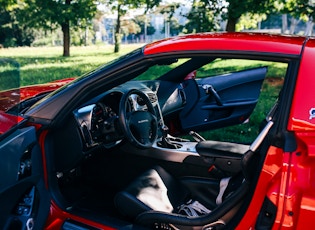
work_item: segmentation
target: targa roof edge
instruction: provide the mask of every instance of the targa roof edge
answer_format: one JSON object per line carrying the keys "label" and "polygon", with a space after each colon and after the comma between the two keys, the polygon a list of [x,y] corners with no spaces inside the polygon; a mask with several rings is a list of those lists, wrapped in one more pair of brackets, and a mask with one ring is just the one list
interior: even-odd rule
{"label": "targa roof edge", "polygon": [[149,44],[144,47],[144,54],[147,55],[169,52],[184,51],[182,50],[191,51],[189,50],[201,51],[212,50],[217,51],[221,50],[228,51],[246,51],[259,52],[276,53],[290,55],[300,55],[301,49],[306,38],[302,36],[288,36],[284,35],[260,33],[230,32],[223,32],[221,33],[216,33],[194,34],[175,37],[162,40]]}

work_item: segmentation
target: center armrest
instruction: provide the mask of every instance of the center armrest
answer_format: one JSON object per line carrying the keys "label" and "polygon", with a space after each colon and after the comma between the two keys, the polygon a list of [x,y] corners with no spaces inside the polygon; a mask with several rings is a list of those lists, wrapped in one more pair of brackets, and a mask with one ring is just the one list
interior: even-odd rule
{"label": "center armrest", "polygon": [[218,158],[216,157],[223,158],[241,158],[244,153],[248,151],[249,147],[249,145],[245,145],[241,144],[227,142],[211,141],[206,140],[208,141],[203,141],[198,143],[196,146],[196,150],[199,155],[206,157],[213,157]]}
{"label": "center armrest", "polygon": [[239,172],[241,169],[241,160],[244,153],[248,151],[249,147],[248,145],[227,142],[209,141],[201,141],[196,146],[196,150],[198,154],[204,158],[207,162],[211,163],[219,169],[223,171],[229,175]]}

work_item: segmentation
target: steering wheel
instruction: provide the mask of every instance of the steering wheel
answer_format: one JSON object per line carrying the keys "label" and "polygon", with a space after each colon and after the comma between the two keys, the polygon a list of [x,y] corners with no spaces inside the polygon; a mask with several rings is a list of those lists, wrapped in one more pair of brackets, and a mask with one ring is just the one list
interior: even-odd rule
{"label": "steering wheel", "polygon": [[[123,131],[126,137],[129,142],[137,147],[144,148],[148,148],[152,146],[157,137],[157,121],[156,112],[151,102],[145,93],[135,89],[133,89],[123,95],[120,102],[119,109],[119,121]],[[142,103],[139,106],[139,100]],[[141,109],[137,108],[140,107]]]}

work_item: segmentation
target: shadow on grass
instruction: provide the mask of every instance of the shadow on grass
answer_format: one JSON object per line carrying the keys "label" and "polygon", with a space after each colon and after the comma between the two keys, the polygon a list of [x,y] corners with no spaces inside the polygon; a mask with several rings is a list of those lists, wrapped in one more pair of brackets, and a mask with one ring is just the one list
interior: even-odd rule
{"label": "shadow on grass", "polygon": [[21,85],[26,85],[44,83],[65,78],[72,77],[77,77],[89,72],[98,67],[114,59],[119,57],[120,55],[107,54],[101,53],[92,53],[94,54],[89,56],[79,55],[74,55],[70,57],[36,57],[20,56],[15,59],[20,63],[21,67]]}
{"label": "shadow on grass", "polygon": [[81,54],[73,55],[69,57],[57,56],[47,56],[43,57],[43,56],[34,57],[26,56],[28,55],[15,57],[13,58],[19,63],[21,67],[26,66],[32,64],[44,64],[65,63],[73,63],[78,61],[89,62],[89,60],[93,59],[100,59],[100,60],[108,58],[112,59],[113,58],[120,56],[120,55],[107,54],[101,53],[95,53],[91,54],[91,53],[87,55]]}
{"label": "shadow on grass", "polygon": [[29,68],[26,70],[21,71],[21,85],[28,85],[39,84],[48,82],[62,79],[72,77],[78,77],[86,73],[91,71],[97,67],[98,66],[88,65],[89,66],[79,65],[78,64],[71,66],[67,67],[57,66],[53,66],[45,68]]}
{"label": "shadow on grass", "polygon": [[20,84],[20,70],[19,63],[14,60],[10,58],[0,58],[0,91],[3,90],[14,88],[19,88]]}

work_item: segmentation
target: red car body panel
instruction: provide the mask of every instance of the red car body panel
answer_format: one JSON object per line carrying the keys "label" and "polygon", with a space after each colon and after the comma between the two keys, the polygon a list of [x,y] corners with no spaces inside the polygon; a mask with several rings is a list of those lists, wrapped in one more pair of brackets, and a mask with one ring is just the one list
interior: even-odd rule
{"label": "red car body panel", "polygon": [[13,89],[5,91],[0,92],[0,134],[4,133],[19,122],[23,120],[23,118],[5,113],[1,111],[6,111],[15,105],[25,100],[39,95],[44,93],[48,93],[53,91],[74,80],[76,78],[69,78],[65,79],[59,80],[43,84],[28,86],[22,87],[19,89]]}
{"label": "red car body panel", "polygon": [[263,168],[256,187],[255,192],[250,205],[247,210],[245,215],[242,220],[238,225],[237,229],[254,229],[257,217],[260,211],[264,198],[267,194],[270,199],[274,204],[278,204],[279,187],[281,180],[281,171],[283,159],[283,154],[282,150],[274,147],[271,147],[268,151],[266,159],[265,159]]}
{"label": "red car body panel", "polygon": [[315,218],[315,185],[314,181],[315,171],[315,147],[314,143],[315,137],[315,118],[314,116],[315,108],[314,86],[315,88],[314,69],[313,65],[315,58],[315,39],[310,39],[306,44],[303,52],[297,79],[288,125],[288,130],[293,131],[298,141],[298,147],[296,152],[283,154],[288,157],[287,162],[283,162],[283,168],[282,173],[286,180],[283,191],[279,195],[283,200],[283,218],[279,225],[283,225],[285,229],[309,229],[313,227],[313,222]]}
{"label": "red car body panel", "polygon": [[11,115],[3,112],[3,111],[0,110],[0,135],[10,129],[15,125],[23,120],[23,118],[18,116]]}
{"label": "red car body panel", "polygon": [[305,39],[301,37],[282,36],[280,37],[276,35],[267,34],[243,33],[207,33],[209,34],[197,35],[189,35],[178,38],[170,39],[166,39],[146,46],[144,50],[144,54],[147,55],[168,52],[172,52],[187,50],[197,50],[230,51],[243,51],[267,53],[278,53],[295,55],[299,55]]}
{"label": "red car body panel", "polygon": [[[149,56],[166,52],[174,52],[186,50],[198,51],[207,50],[212,50],[216,52],[224,52],[228,51],[235,52],[241,51],[253,53],[268,53],[301,56],[301,61],[295,88],[287,129],[294,134],[297,139],[297,149],[293,152],[285,152],[281,149],[273,146],[269,148],[252,200],[245,214],[236,229],[254,229],[264,198],[268,197],[277,208],[275,222],[272,229],[309,229],[313,227],[313,220],[315,220],[315,117],[315,99],[314,94],[315,82],[313,65],[315,58],[315,39],[309,39],[303,48],[306,39],[301,37],[266,35],[262,34],[224,33],[214,34],[210,33],[202,35],[189,35],[178,38],[170,38],[147,45],[144,49],[144,54]],[[46,229],[60,229],[65,220],[70,219],[101,229],[112,229],[114,228],[69,214],[62,210],[52,201],[50,215],[47,222]],[[61,81],[35,86],[21,88],[20,94],[22,100],[36,95],[56,89],[73,80],[72,78]],[[4,108],[11,106],[16,102],[2,103],[7,97],[6,93],[12,94],[17,92],[13,90],[5,93],[0,93],[0,105]],[[40,144],[44,155],[44,141],[46,133],[42,133],[40,137]],[[12,117],[0,114],[0,120]],[[44,170],[47,163],[44,157]],[[47,180],[47,171],[45,170],[45,177]]]}
{"label": "red car body panel", "polygon": [[314,87],[315,89],[314,72],[315,48],[315,40],[313,39],[307,42],[303,52],[296,84],[290,117],[291,119],[289,120],[288,129],[294,131],[315,131],[315,118],[314,114],[315,106]]}
{"label": "red car body panel", "polygon": [[36,85],[22,87],[18,89],[13,89],[5,91],[0,92],[0,111],[5,111],[20,102],[29,98],[34,97],[40,94],[47,93],[53,91],[70,82],[74,80],[76,78],[65,78],[67,79],[57,80],[52,82]]}
{"label": "red car body panel", "polygon": [[[256,221],[265,197],[267,196],[278,208],[273,229],[307,229],[315,218],[315,193],[313,175],[315,175],[315,163],[314,159],[310,159],[309,154],[315,154],[315,151],[309,151],[312,147],[311,140],[314,140],[311,130],[315,131],[315,120],[309,121],[310,114],[310,110],[315,103],[311,101],[307,101],[307,103],[301,103],[305,97],[310,98],[314,88],[315,81],[312,77],[311,71],[312,65],[311,63],[315,58],[314,40],[308,42],[304,51],[293,101],[288,130],[297,131],[301,131],[297,135],[300,141],[297,150],[293,153],[284,153],[282,149],[274,147],[269,148],[264,164],[252,201],[240,223],[238,224],[237,229],[254,229]],[[165,52],[171,52],[182,51],[184,46],[188,50],[202,50],[206,49],[213,50],[246,51],[266,53],[278,53],[290,55],[300,55],[302,51],[302,47],[304,42],[304,38],[298,37],[279,37],[272,35],[261,35],[259,36],[251,34],[212,34],[203,35],[201,39],[200,35],[191,35],[180,38],[172,39],[166,39],[152,44],[145,47],[144,52],[145,55],[152,55]],[[52,202],[50,218],[47,223],[47,229],[59,229],[62,223],[69,218],[85,223],[91,226],[103,229],[111,229],[106,226],[73,216],[61,210]],[[200,37],[200,42],[196,37]]]}
{"label": "red car body panel", "polygon": [[314,143],[315,137],[315,129],[314,108],[315,102],[314,91],[315,85],[313,61],[315,58],[315,40],[313,39],[308,41],[304,48],[299,70],[289,119],[288,130],[293,131],[297,139],[297,149],[293,152],[285,152],[272,146],[269,150],[254,194],[253,200],[244,217],[238,227],[238,229],[245,229],[254,228],[259,210],[262,204],[263,198],[266,195],[277,206],[277,213],[273,229],[312,229],[315,216],[315,186],[314,182],[315,168],[315,147]]}

